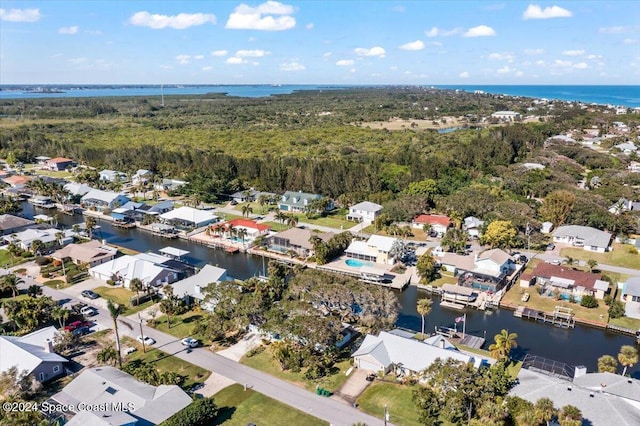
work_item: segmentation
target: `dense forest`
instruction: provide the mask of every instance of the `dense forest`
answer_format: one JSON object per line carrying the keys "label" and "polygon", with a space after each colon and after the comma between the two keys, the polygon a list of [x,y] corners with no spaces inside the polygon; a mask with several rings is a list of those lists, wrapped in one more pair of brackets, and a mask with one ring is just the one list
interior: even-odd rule
{"label": "dense forest", "polygon": [[[510,220],[522,233],[527,223],[537,224],[542,218],[539,210],[542,200],[554,191],[567,190],[576,195],[567,221],[625,233],[637,231],[637,219],[611,215],[606,208],[622,197],[633,198],[640,176],[623,172],[630,159],[590,150],[579,144],[548,142],[548,138],[568,129],[596,125],[605,127],[613,120],[625,120],[632,126],[640,122],[638,115],[608,117],[596,108],[580,109],[569,103],[555,102],[552,112],[530,99],[432,89],[387,87],[364,89],[309,91],[266,98],[236,98],[219,95],[165,97],[164,108],[156,98],[99,98],[0,100],[0,156],[28,161],[39,155],[71,157],[81,164],[130,172],[144,167],[162,176],[184,179],[191,183],[183,190],[208,201],[247,187],[270,191],[300,190],[321,193],[346,204],[366,199],[386,205],[387,220],[406,220],[417,212],[430,209],[462,217],[474,215],[488,219]],[[458,117],[467,129],[445,134],[409,126],[398,131],[366,125],[398,119],[439,121],[443,116]],[[478,119],[503,108],[541,117],[533,122],[496,126],[481,125]],[[520,164],[524,162],[539,162],[547,167],[543,170],[526,170]],[[578,189],[579,181],[587,181],[585,189]],[[596,175],[598,185],[588,185]]]}

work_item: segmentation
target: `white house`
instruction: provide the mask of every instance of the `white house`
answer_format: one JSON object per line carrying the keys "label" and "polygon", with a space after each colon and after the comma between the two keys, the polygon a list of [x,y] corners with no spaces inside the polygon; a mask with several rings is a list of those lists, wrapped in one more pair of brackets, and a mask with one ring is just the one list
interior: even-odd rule
{"label": "white house", "polygon": [[140,169],[136,171],[136,172],[132,177],[132,184],[136,185],[141,184],[147,183],[153,176],[153,174],[151,171],[144,169]]}
{"label": "white house", "polygon": [[557,228],[553,235],[553,242],[568,244],[578,247],[582,247],[584,250],[598,252],[608,252],[612,236],[610,233],[590,227],[577,225],[565,225]]}
{"label": "white house", "polygon": [[209,284],[215,283],[219,283],[223,281],[232,281],[233,279],[228,276],[226,269],[221,268],[206,264],[197,274],[176,282],[172,284],[173,290],[173,294],[178,297],[194,299],[205,309],[209,311],[213,311],[217,303],[212,300],[204,302],[205,295],[203,291]]}
{"label": "white house", "polygon": [[185,206],[169,211],[160,215],[161,220],[165,223],[178,227],[189,228],[197,228],[217,222],[218,218],[215,214],[209,211],[196,209],[191,207]]}
{"label": "white house", "polygon": [[86,369],[59,392],[52,397],[55,402],[70,407],[75,416],[65,424],[71,426],[112,426],[155,425],[161,423],[190,404],[194,400],[177,385],[166,385],[154,386],[138,381],[132,376],[116,368],[108,366]]}
{"label": "white house", "polygon": [[363,222],[373,222],[380,213],[382,209],[381,205],[367,201],[365,201],[352,206],[349,208],[349,212],[346,216],[347,220],[351,220]]}
{"label": "white house", "polygon": [[106,281],[115,279],[127,288],[130,286],[131,281],[135,278],[140,279],[145,286],[160,286],[178,281],[178,271],[164,264],[172,259],[163,256],[146,253],[141,253],[134,256],[126,255],[98,265],[89,269],[89,274],[94,278]]}
{"label": "white house", "polygon": [[414,218],[412,222],[412,227],[416,229],[423,229],[426,224],[430,227],[430,231],[440,237],[444,236],[451,224],[451,220],[448,216],[444,215],[430,214],[421,214]]}
{"label": "white house", "polygon": [[67,191],[73,196],[83,196],[92,190],[94,188],[82,183],[70,182],[66,184],[65,184],[63,188]]}
{"label": "white house", "polygon": [[550,234],[553,229],[553,223],[547,221],[542,223],[541,226],[540,232],[544,234]]}
{"label": "white house", "polygon": [[[301,191],[297,192],[293,191],[287,191],[278,201],[278,208],[283,211],[288,212],[305,212],[309,204],[323,198],[323,196],[319,194],[305,193]],[[325,209],[327,211],[334,209],[334,204],[331,199]]]}
{"label": "white house", "polygon": [[464,218],[464,228],[471,239],[472,238],[478,239],[481,235],[481,228],[484,224],[484,222],[478,218],[473,216],[468,217]]}
{"label": "white house", "polygon": [[18,233],[9,235],[6,235],[2,238],[9,243],[14,242],[23,250],[31,250],[31,245],[34,241],[38,240],[42,242],[42,251],[47,251],[52,248],[58,246],[63,246],[72,242],[73,242],[73,231],[71,230],[62,231],[56,228],[42,229],[35,229],[27,229]]}
{"label": "white house", "polygon": [[71,259],[74,264],[79,265],[85,263],[89,265],[89,267],[93,267],[111,260],[114,258],[117,253],[117,249],[103,245],[99,240],[92,240],[81,244],[70,244],[52,253],[51,257],[55,259],[62,260],[67,258]]}
{"label": "white house", "polygon": [[261,224],[249,219],[238,218],[221,224],[228,229],[231,228],[237,230],[244,229],[246,232],[245,240],[250,241],[260,236],[266,236],[271,228],[270,226]]}
{"label": "white house", "polygon": [[521,118],[521,114],[517,112],[511,111],[498,111],[491,114],[492,119],[493,117],[502,121],[515,121],[520,119]]}
{"label": "white house", "polygon": [[387,264],[392,264],[396,261],[391,253],[391,250],[393,245],[398,239],[389,237],[376,235],[372,235],[367,241],[353,241],[346,250],[345,253],[347,257],[376,263]]}
{"label": "white house", "polygon": [[478,367],[482,361],[453,349],[446,349],[447,345],[443,340],[439,340],[436,346],[413,339],[382,331],[376,336],[367,334],[361,345],[352,355],[355,367],[374,372],[388,373],[395,366],[399,373],[407,375],[418,374],[427,368],[438,358],[443,360],[452,359],[465,363],[473,363]]}
{"label": "white house", "polygon": [[127,179],[127,174],[123,172],[112,170],[111,170],[106,169],[99,172],[99,179],[105,181],[112,182],[119,181],[123,181]]}
{"label": "white house", "polygon": [[95,207],[97,210],[112,209],[125,204],[131,200],[125,194],[96,189],[92,189],[81,198],[81,204],[87,207]]}

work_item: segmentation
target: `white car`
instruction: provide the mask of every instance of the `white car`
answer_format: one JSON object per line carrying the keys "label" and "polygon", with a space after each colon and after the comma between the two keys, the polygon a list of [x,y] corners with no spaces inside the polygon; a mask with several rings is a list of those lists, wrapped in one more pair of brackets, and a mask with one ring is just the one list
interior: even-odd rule
{"label": "white car", "polygon": [[198,346],[198,342],[197,340],[190,337],[188,337],[181,340],[182,345],[187,346],[190,348],[194,348]]}
{"label": "white car", "polygon": [[137,341],[146,345],[152,345],[156,343],[156,341],[150,337],[146,336],[139,335],[136,339],[137,339]]}
{"label": "white car", "polygon": [[137,351],[138,350],[134,347],[129,347],[124,350],[125,355],[128,355],[132,353]]}

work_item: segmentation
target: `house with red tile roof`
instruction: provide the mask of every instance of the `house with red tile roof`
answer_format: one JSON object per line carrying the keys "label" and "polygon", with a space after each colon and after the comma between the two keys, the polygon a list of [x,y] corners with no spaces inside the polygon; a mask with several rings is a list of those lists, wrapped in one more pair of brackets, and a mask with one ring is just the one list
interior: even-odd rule
{"label": "house with red tile roof", "polygon": [[564,298],[572,298],[579,301],[584,295],[590,295],[602,300],[609,291],[610,287],[609,282],[602,280],[602,275],[578,270],[565,265],[556,265],[548,263],[541,263],[528,275],[523,274],[520,278],[520,287],[529,287],[535,285],[539,285],[543,293],[552,297],[557,289]]}
{"label": "house with red tile roof", "polygon": [[62,157],[56,157],[45,161],[44,168],[50,170],[54,171],[58,171],[65,170],[68,166],[73,166],[74,162],[73,160],[68,158]]}
{"label": "house with red tile roof", "polygon": [[26,176],[23,176],[15,175],[2,179],[5,183],[9,184],[12,188],[20,188],[24,186],[27,182],[31,180],[31,178]]}
{"label": "house with red tile roof", "polygon": [[247,233],[246,238],[249,239],[254,239],[260,236],[267,235],[271,227],[267,225],[261,224],[249,219],[238,218],[233,220],[222,223],[221,225],[227,227],[227,228],[231,227],[236,230],[241,229],[245,229]]}
{"label": "house with red tile roof", "polygon": [[429,225],[432,232],[436,233],[440,237],[444,236],[444,235],[451,224],[451,220],[448,216],[444,215],[430,214],[422,214],[413,219],[412,223],[412,227],[418,229],[423,229],[425,225]]}

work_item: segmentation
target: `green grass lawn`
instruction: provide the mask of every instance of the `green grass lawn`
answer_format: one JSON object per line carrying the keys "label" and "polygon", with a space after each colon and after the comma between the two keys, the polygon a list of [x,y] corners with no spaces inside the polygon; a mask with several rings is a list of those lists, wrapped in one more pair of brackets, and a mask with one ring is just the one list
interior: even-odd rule
{"label": "green grass lawn", "polygon": [[211,344],[210,340],[203,338],[203,336],[193,333],[193,329],[197,322],[205,317],[206,313],[202,312],[191,311],[179,316],[175,316],[171,318],[171,327],[168,329],[167,322],[167,317],[163,315],[155,319],[155,324],[154,328],[168,334],[180,339],[190,336],[200,341],[201,344],[207,346]]}
{"label": "green grass lawn", "polygon": [[445,274],[441,274],[440,278],[438,278],[431,282],[426,283],[435,287],[442,287],[442,285],[447,284],[457,284],[457,279],[452,276],[447,275]]}
{"label": "green grass lawn", "polygon": [[130,306],[130,298],[136,296],[136,293],[125,288],[121,287],[100,286],[92,290],[104,298],[110,300],[114,303],[122,305],[125,309],[123,316],[127,316],[145,309],[154,304],[155,302],[151,300],[143,303],[137,306]]}
{"label": "green grass lawn", "polygon": [[251,357],[244,356],[240,361],[241,363],[277,377],[302,386],[311,391],[315,391],[317,385],[334,393],[348,378],[344,373],[351,367],[349,359],[343,360],[335,364],[331,374],[317,380],[310,380],[305,378],[303,372],[282,371],[278,363],[272,358],[271,351],[271,347],[269,345],[264,351]]}
{"label": "green grass lawn", "polygon": [[50,288],[55,289],[63,289],[71,286],[73,284],[64,282],[63,280],[54,279],[45,282],[42,284]]}
{"label": "green grass lawn", "polygon": [[626,244],[614,243],[612,246],[613,250],[606,253],[598,253],[586,251],[580,248],[569,247],[561,249],[561,256],[570,257],[577,260],[586,260],[593,259],[600,264],[604,264],[637,269],[640,264],[640,255],[638,254],[629,253],[629,249],[633,246]]}
{"label": "green grass lawn", "polygon": [[621,327],[627,328],[633,330],[640,330],[640,319],[630,318],[625,316],[623,317],[609,320],[609,324],[615,325]]}
{"label": "green grass lawn", "polygon": [[290,227],[285,224],[280,223],[280,222],[269,221],[267,222],[263,222],[262,224],[270,226],[272,231],[278,232],[283,231],[289,229],[289,228]]}
{"label": "green grass lawn", "polygon": [[122,339],[122,348],[132,347],[136,347],[138,350],[126,356],[126,362],[137,360],[147,363],[153,363],[160,373],[167,371],[174,371],[179,374],[187,377],[182,387],[186,389],[197,383],[203,383],[211,374],[211,372],[174,356],[168,354],[158,349],[147,347],[147,353],[143,352],[141,344],[135,340],[125,336]]}
{"label": "green grass lawn", "polygon": [[316,225],[329,227],[333,228],[337,230],[346,230],[358,224],[357,222],[351,221],[346,220],[346,216],[347,212],[343,210],[333,212],[324,217],[320,217],[313,219],[309,219],[303,214],[296,214],[297,218],[300,223],[307,223]]}
{"label": "green grass lawn", "polygon": [[0,250],[0,267],[8,266],[9,267],[18,265],[26,262],[33,258],[24,258],[20,257],[14,258],[11,255],[8,250]]}
{"label": "green grass lawn", "polygon": [[240,384],[233,384],[214,395],[214,401],[220,410],[215,424],[229,426],[245,426],[250,423],[261,425],[291,425],[320,426],[328,425],[328,423],[316,418],[250,389],[246,390]]}
{"label": "green grass lawn", "polygon": [[[403,239],[407,241],[417,241],[422,242],[427,241],[427,234],[421,229],[417,229],[410,226],[411,235]],[[386,236],[395,237],[391,234],[388,234],[384,229],[380,229],[376,230],[374,225],[371,225],[363,229],[364,233],[381,235]],[[402,238],[397,236],[396,236],[396,238]]]}
{"label": "green grass lawn", "polygon": [[388,408],[389,418],[391,423],[404,426],[419,426],[420,424],[417,409],[412,399],[412,387],[410,386],[376,381],[367,388],[360,396],[357,400],[357,404],[362,411],[382,419],[384,418],[384,410],[385,404]]}

